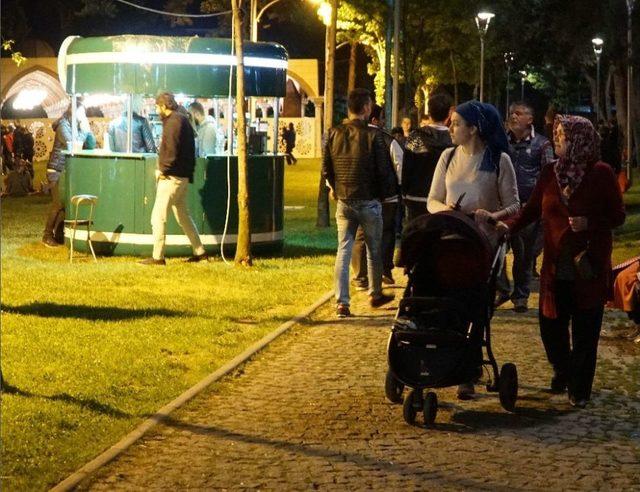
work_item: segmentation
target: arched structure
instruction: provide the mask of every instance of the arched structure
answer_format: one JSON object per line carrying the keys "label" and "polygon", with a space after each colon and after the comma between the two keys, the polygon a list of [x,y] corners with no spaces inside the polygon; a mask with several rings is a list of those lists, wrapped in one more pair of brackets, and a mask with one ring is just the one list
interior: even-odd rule
{"label": "arched structure", "polygon": [[3,86],[0,97],[3,105],[9,99],[26,89],[43,89],[46,93],[44,100],[40,103],[49,118],[56,118],[60,117],[67,107],[69,103],[69,99],[58,79],[57,73],[42,65],[33,65],[27,69],[14,74]]}

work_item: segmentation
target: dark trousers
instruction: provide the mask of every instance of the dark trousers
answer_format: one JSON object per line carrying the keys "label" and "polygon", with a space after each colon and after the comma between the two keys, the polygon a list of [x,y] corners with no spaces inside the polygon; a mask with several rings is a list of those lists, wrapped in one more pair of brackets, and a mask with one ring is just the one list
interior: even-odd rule
{"label": "dark trousers", "polygon": [[[540,314],[540,327],[541,335],[548,359],[556,374],[567,379],[569,393],[577,400],[590,398],[596,366],[597,350],[603,316],[604,306],[585,310],[576,309],[573,291],[573,283],[565,281],[556,281],[556,303],[558,317],[554,319],[548,318]],[[568,332],[571,324],[571,333]]]}
{"label": "dark trousers", "polygon": [[530,294],[530,285],[532,277],[532,269],[536,258],[535,251],[536,242],[540,234],[540,223],[536,222],[526,227],[511,237],[509,243],[513,252],[513,261],[512,272],[514,285],[512,290],[504,266],[498,279],[497,286],[500,293],[509,294],[512,300],[523,299],[528,299]]}
{"label": "dark trousers", "polygon": [[426,202],[415,201],[413,200],[405,199],[403,202],[406,208],[407,218],[407,223],[411,222],[411,221],[420,216],[428,213],[427,208]]}
{"label": "dark trousers", "polygon": [[[382,203],[382,209],[383,227],[381,247],[383,271],[383,275],[390,277],[394,266],[393,263],[393,257],[395,244],[396,215],[398,203]],[[351,264],[354,274],[354,278],[359,279],[363,281],[367,279],[367,266],[366,249],[362,227],[358,227],[353,248]]]}

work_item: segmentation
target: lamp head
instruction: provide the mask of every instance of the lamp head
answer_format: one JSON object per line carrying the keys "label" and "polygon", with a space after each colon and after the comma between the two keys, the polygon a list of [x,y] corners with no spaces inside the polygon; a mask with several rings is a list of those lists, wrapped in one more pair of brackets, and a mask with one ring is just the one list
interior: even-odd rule
{"label": "lamp head", "polygon": [[510,65],[514,62],[514,53],[512,52],[506,52],[503,54],[504,58],[505,64]]}
{"label": "lamp head", "polygon": [[602,54],[604,41],[601,38],[597,37],[593,39],[592,38],[592,42],[594,53],[598,56]]}
{"label": "lamp head", "polygon": [[489,27],[490,21],[496,15],[490,12],[484,11],[477,14],[475,18],[476,24],[479,32],[481,36],[485,35]]}
{"label": "lamp head", "polygon": [[526,80],[526,78],[528,74],[525,70],[521,70],[520,72],[519,70],[519,73],[524,81],[525,78]]}
{"label": "lamp head", "polygon": [[326,27],[331,24],[332,8],[331,4],[326,1],[321,1],[317,10],[317,14],[322,20]]}

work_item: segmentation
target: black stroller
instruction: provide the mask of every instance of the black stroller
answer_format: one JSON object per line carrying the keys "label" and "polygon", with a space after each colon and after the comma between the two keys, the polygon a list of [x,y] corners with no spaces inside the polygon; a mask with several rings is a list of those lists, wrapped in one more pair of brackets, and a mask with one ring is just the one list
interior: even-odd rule
{"label": "black stroller", "polygon": [[414,423],[418,412],[423,412],[425,426],[433,425],[437,412],[437,395],[431,391],[424,394],[424,389],[448,387],[479,379],[485,365],[491,366],[487,391],[498,391],[503,409],[513,411],[516,403],[518,384],[516,366],[510,363],[503,364],[500,373],[491,349],[490,322],[494,310],[495,282],[503,262],[506,247],[502,242],[495,252],[485,235],[468,216],[456,211],[420,216],[408,225],[403,235],[401,248],[402,260],[408,275],[408,284],[399,305],[388,343],[388,370],[385,383],[385,392],[388,399],[395,403],[402,403],[404,386],[411,388],[403,403],[404,420],[410,424]]}

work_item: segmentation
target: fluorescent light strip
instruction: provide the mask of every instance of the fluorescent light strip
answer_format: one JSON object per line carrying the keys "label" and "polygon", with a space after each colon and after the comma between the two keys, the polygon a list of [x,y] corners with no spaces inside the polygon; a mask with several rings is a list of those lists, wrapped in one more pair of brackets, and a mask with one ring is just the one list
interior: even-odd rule
{"label": "fluorescent light strip", "polygon": [[[231,66],[236,66],[236,57],[231,55],[198,53],[152,52],[143,53],[137,52],[98,52],[92,53],[67,54],[66,59],[67,65],[71,65],[112,63],[117,64],[121,63],[143,65],[153,64]],[[245,56],[244,60],[245,66],[265,68],[287,69],[288,61],[284,60]]]}
{"label": "fluorescent light strip", "polygon": [[[139,245],[154,245],[154,239],[152,234],[145,234],[91,231],[91,240],[95,242],[101,242],[116,243],[126,245],[132,244]],[[270,232],[256,233],[251,233],[251,242],[256,243],[269,242],[281,240],[284,238],[283,230]],[[168,234],[165,239],[166,246],[189,246],[190,244],[188,237],[184,235],[174,235]],[[217,245],[221,244],[222,234],[200,234],[200,239],[204,245]],[[76,230],[75,238],[79,241],[86,241],[87,235],[87,230]],[[225,238],[225,243],[237,243],[237,234],[227,234]],[[72,228],[65,228],[64,233],[66,238],[70,239],[72,234]]]}

